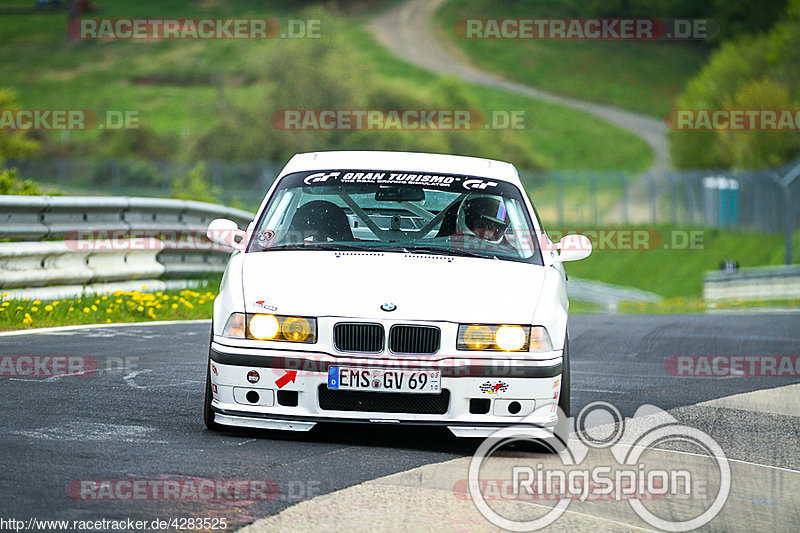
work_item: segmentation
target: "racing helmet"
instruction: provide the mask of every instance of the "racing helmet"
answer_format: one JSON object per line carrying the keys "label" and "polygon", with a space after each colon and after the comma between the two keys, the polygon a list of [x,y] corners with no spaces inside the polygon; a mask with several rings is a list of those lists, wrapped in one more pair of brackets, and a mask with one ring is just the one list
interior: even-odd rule
{"label": "racing helmet", "polygon": [[509,225],[509,220],[506,207],[501,196],[478,194],[474,194],[464,199],[459,207],[456,223],[456,233],[464,235],[470,235],[494,243],[498,243],[502,240]]}

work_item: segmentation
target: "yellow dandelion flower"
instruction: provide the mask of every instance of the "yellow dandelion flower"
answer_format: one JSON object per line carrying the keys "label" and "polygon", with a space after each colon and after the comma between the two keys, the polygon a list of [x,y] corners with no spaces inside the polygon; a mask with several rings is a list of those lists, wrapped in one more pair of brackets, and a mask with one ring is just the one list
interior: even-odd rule
{"label": "yellow dandelion flower", "polygon": [[98,309],[96,305],[91,305],[92,312],[93,311],[97,311],[97,309]]}
{"label": "yellow dandelion flower", "polygon": [[112,309],[111,308],[107,308],[106,311],[107,315],[108,314],[112,313]]}
{"label": "yellow dandelion flower", "polygon": [[30,314],[27,313],[26,312],[22,321],[24,324],[29,325],[33,322],[33,320]]}
{"label": "yellow dandelion flower", "polygon": [[8,292],[4,292],[4,294],[3,292],[1,296],[0,294],[0,297],[4,298],[5,297],[9,294]]}
{"label": "yellow dandelion flower", "polygon": [[53,311],[54,307],[51,305],[46,305],[45,307],[45,311],[48,312],[49,312]]}
{"label": "yellow dandelion flower", "polygon": [[40,300],[37,299],[32,302],[33,305],[39,305],[41,303]]}
{"label": "yellow dandelion flower", "polygon": [[173,303],[171,306],[172,309],[176,309],[178,308],[178,304]]}
{"label": "yellow dandelion flower", "polygon": [[141,288],[141,290],[146,290],[147,288],[147,286],[146,285],[142,285]]}
{"label": "yellow dandelion flower", "polygon": [[92,310],[88,307],[84,307],[83,310],[84,313],[88,313]]}
{"label": "yellow dandelion flower", "polygon": [[37,312],[39,308],[36,306],[32,306],[31,308],[31,312]]}
{"label": "yellow dandelion flower", "polygon": [[2,307],[5,307],[10,305],[10,302],[3,302],[2,305]]}
{"label": "yellow dandelion flower", "polygon": [[137,308],[137,312],[138,311],[140,312],[144,310],[144,307],[142,306],[138,306]]}
{"label": "yellow dandelion flower", "polygon": [[111,323],[112,322],[110,318],[106,320],[107,323]]}
{"label": "yellow dandelion flower", "polygon": [[70,312],[74,311],[75,308],[73,307],[69,307],[68,310],[68,312]]}

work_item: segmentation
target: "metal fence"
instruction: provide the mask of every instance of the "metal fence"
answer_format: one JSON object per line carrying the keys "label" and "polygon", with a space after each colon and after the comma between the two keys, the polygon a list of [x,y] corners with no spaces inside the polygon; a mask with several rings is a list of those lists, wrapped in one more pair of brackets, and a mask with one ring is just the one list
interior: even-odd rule
{"label": "metal fence", "polygon": [[794,229],[800,217],[800,180],[794,180],[788,187],[792,200],[787,204],[786,187],[780,181],[800,162],[782,168],[753,172],[739,172],[727,170],[704,171],[700,170],[647,173],[639,175],[617,172],[521,172],[523,181],[541,216],[548,225],[580,224],[607,225],[611,224],[692,225],[771,233],[785,231],[787,219]]}
{"label": "metal fence", "polygon": [[[785,232],[787,219],[794,230],[800,218],[800,178],[785,187],[779,180],[798,165],[800,161],[786,167],[761,171],[699,170],[646,173],[583,171],[520,171],[523,181],[546,226],[571,224],[592,225],[656,224],[713,226],[759,232]],[[174,179],[189,172],[195,163],[170,161],[49,159],[41,160],[7,161],[4,166],[17,168],[21,176],[58,188],[68,194],[92,194],[170,197]],[[282,163],[262,161],[230,162],[210,160],[207,164],[208,178],[220,191],[219,203],[255,209],[282,167]],[[787,203],[787,190],[791,194]]]}

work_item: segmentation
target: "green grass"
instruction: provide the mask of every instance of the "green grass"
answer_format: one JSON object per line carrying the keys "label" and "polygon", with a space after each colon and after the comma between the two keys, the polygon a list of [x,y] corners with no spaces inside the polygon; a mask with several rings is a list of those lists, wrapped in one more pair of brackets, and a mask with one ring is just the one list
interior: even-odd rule
{"label": "green grass", "polygon": [[[671,242],[681,244],[679,235],[687,231],[700,231],[702,236],[702,245],[698,248],[669,249],[661,246],[656,249],[627,250],[595,249],[589,257],[583,260],[564,264],[568,275],[577,277],[646,290],[666,298],[685,297],[699,297],[702,292],[704,272],[718,269],[721,260],[737,260],[742,268],[746,267],[782,264],[784,259],[783,238],[781,234],[760,234],[726,231],[704,228],[675,228],[667,226],[642,228],[656,230],[666,237],[664,243],[669,246]],[[800,232],[796,232],[793,241],[793,249],[800,252]],[[676,240],[672,241],[673,230]]]}
{"label": "green grass", "polygon": [[601,305],[590,302],[586,302],[577,300],[569,300],[569,314],[595,314],[605,312],[605,308]]}
{"label": "green grass", "polygon": [[[259,68],[264,58],[280,49],[281,41],[251,41],[69,42],[65,40],[64,14],[8,15],[0,16],[0,85],[18,89],[21,108],[90,109],[102,114],[107,110],[138,110],[141,124],[157,133],[173,135],[180,142],[174,158],[184,158],[192,140],[227,118],[224,106],[220,108],[221,92],[231,106],[246,106],[265,97]],[[498,90],[469,85],[466,89],[467,98],[480,102],[482,111],[509,110],[525,112],[526,129],[510,133],[555,168],[620,169],[637,171],[648,167],[654,155],[648,145],[637,136],[584,113],[544,103]],[[242,0],[210,1],[189,4],[178,0],[152,0],[132,3],[103,2],[100,17],[273,17],[283,21],[288,17],[311,18],[321,13],[321,32],[325,38],[325,11],[300,12],[276,0],[256,4]],[[342,32],[359,50],[375,75],[401,92],[414,90],[431,91],[438,89],[440,78],[395,58],[375,42],[362,24],[373,11],[345,15]],[[61,138],[90,144],[100,133],[96,130],[50,135],[56,144]],[[288,76],[301,76],[314,65],[288,65]],[[271,127],[268,116],[254,116],[252,127]],[[213,82],[217,73],[226,79],[223,90]],[[489,137],[489,142],[500,143],[500,138]]]}
{"label": "green grass", "polygon": [[78,297],[47,301],[25,299],[7,299],[4,292],[0,297],[0,330],[14,330],[81,324],[122,323],[163,320],[210,319],[218,285],[211,284],[212,290],[206,288],[195,290],[187,289],[150,293],[142,291],[121,291],[103,294],[88,294]]}
{"label": "green grass", "polygon": [[708,49],[698,42],[595,41],[574,41],[463,39],[454,36],[453,23],[461,18],[509,18],[581,17],[582,13],[570,12],[567,7],[552,1],[531,2],[527,4],[489,0],[450,0],[435,16],[441,32],[479,66],[525,84],[552,92],[585,100],[610,104],[657,117],[663,117],[686,84],[700,69],[708,55]]}

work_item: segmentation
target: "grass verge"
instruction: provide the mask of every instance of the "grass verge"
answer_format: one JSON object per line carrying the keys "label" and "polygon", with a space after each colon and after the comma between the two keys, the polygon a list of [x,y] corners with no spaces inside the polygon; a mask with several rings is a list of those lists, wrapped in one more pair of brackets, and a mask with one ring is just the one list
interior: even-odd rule
{"label": "grass verge", "polygon": [[0,330],[19,330],[70,325],[139,322],[170,320],[206,319],[211,317],[216,291],[212,291],[207,288],[196,290],[187,289],[148,293],[143,286],[143,291],[119,291],[103,294],[86,294],[79,297],[48,301],[25,299],[6,299],[4,293],[0,298]]}
{"label": "grass verge", "polygon": [[[741,267],[747,267],[782,264],[784,258],[783,237],[779,234],[765,234],[727,231],[713,228],[658,226],[631,226],[623,229],[646,229],[651,236],[661,235],[661,241],[649,241],[658,244],[651,249],[610,249],[609,245],[602,249],[595,249],[588,258],[564,265],[568,275],[576,277],[646,290],[667,298],[683,297],[694,298],[701,296],[704,272],[718,269],[722,260],[736,260]],[[800,232],[795,232],[793,240],[793,250],[800,250]],[[695,246],[688,244],[691,235],[696,235]],[[621,228],[602,228],[609,231]]]}
{"label": "grass verge", "polygon": [[787,300],[754,301],[736,300],[716,302],[710,302],[700,298],[688,298],[676,297],[657,302],[622,302],[616,312],[623,314],[676,314],[729,311],[800,309],[800,300],[793,299]]}

